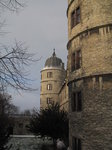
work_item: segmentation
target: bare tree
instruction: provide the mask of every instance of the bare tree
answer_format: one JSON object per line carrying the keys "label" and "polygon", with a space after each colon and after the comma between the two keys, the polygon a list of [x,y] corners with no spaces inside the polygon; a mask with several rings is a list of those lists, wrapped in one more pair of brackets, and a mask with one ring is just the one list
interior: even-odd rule
{"label": "bare tree", "polygon": [[[18,90],[18,89],[27,90],[32,90],[30,83],[31,83],[31,80],[27,78],[28,76],[28,72],[25,72],[26,68],[32,63],[30,62],[34,62],[37,60],[33,60],[33,55],[28,53],[27,50],[27,49],[22,42],[15,42],[15,43],[14,47],[10,47],[5,45],[0,45],[0,90],[2,91],[9,85],[14,88]],[[24,6],[23,0],[0,0],[0,8],[4,8],[13,11],[17,11],[19,8]],[[4,22],[0,22],[0,33],[2,33],[1,29],[4,25]]]}
{"label": "bare tree", "polygon": [[[5,94],[1,94],[8,85],[18,90],[18,89],[27,90],[32,90],[31,86],[29,83],[32,81],[27,78],[28,74],[25,70],[25,68],[31,64],[31,62],[35,62],[36,61],[32,59],[33,55],[28,53],[27,50],[27,49],[22,42],[15,42],[15,46],[13,47],[9,47],[5,45],[0,45],[0,150],[7,150],[11,148],[6,146],[6,145],[9,139],[10,131],[9,132],[10,123],[10,119],[9,115],[13,113],[17,110],[17,107],[12,104],[11,102],[11,98],[9,95]],[[7,9],[11,11],[18,11],[19,8],[24,6],[23,2],[23,0],[0,0],[0,16],[2,13],[3,9]],[[4,22],[0,21],[0,34],[1,32],[2,34],[1,29],[4,25]]]}
{"label": "bare tree", "polygon": [[2,94],[0,92],[0,115],[4,115],[4,114],[8,116],[12,115],[17,114],[19,110],[17,106],[16,106],[12,103],[12,99],[11,95],[7,94],[8,93]]}
{"label": "bare tree", "polygon": [[20,7],[24,7],[24,0],[0,0],[0,8],[4,8],[9,10],[12,11],[18,11],[16,10],[20,9]]}
{"label": "bare tree", "polygon": [[27,48],[25,48],[23,43],[19,42],[19,43],[16,42],[14,47],[13,48],[9,48],[5,46],[2,46],[0,50],[0,78],[1,88],[5,86],[9,85],[14,88],[18,90],[18,89],[27,90],[32,90],[31,85],[28,83],[31,83],[31,80],[27,78],[28,74],[29,73],[25,72],[26,68],[32,63],[30,62],[34,62],[37,61],[32,59],[33,55],[28,53],[27,52]]}
{"label": "bare tree", "polygon": [[1,94],[0,92],[0,150],[9,150],[11,145],[9,146],[7,146],[7,144],[10,138],[10,134],[12,134],[13,130],[14,119],[10,116],[14,113],[16,113],[17,107],[12,104],[11,100],[12,100],[10,95],[6,94]]}

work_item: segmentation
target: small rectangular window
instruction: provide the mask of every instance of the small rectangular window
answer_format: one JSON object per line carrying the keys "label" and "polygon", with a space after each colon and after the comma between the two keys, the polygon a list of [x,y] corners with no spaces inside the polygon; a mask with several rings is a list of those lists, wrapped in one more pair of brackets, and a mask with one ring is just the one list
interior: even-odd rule
{"label": "small rectangular window", "polygon": [[76,111],[77,110],[76,107],[76,93],[73,93],[72,96],[72,105],[71,103],[72,107],[72,111]]}
{"label": "small rectangular window", "polygon": [[72,58],[71,62],[72,60],[71,64],[72,62],[72,66],[71,70],[73,71],[77,68],[75,68],[75,53],[72,54]]}
{"label": "small rectangular window", "polygon": [[80,23],[80,17],[81,19],[80,14],[80,7],[79,7],[71,13],[71,29],[75,26]]}
{"label": "small rectangular window", "polygon": [[52,84],[48,84],[47,86],[47,90],[52,90]]}
{"label": "small rectangular window", "polygon": [[73,112],[75,111],[79,112],[77,111],[82,111],[82,95],[80,90],[79,92],[75,92],[72,94],[71,107]]}
{"label": "small rectangular window", "polygon": [[76,10],[76,24],[80,23],[80,8],[79,6]]}
{"label": "small rectangular window", "polygon": [[71,63],[71,71],[73,71],[81,68],[81,62],[82,64],[81,60],[82,62],[81,54],[81,50],[79,50],[77,51],[72,54],[72,57],[71,60],[72,58]]}
{"label": "small rectangular window", "polygon": [[52,104],[52,98],[47,98],[47,104]]}
{"label": "small rectangular window", "polygon": [[82,149],[81,146],[81,139],[74,137],[72,137],[72,149],[75,150],[81,150]]}
{"label": "small rectangular window", "polygon": [[71,15],[71,28],[73,28],[76,24],[76,12],[74,10]]}
{"label": "small rectangular window", "polygon": [[111,32],[112,29],[112,25],[109,27]]}
{"label": "small rectangular window", "polygon": [[53,76],[52,72],[47,72],[47,78],[51,78]]}
{"label": "small rectangular window", "polygon": [[75,64],[76,62],[75,66],[76,64],[76,69],[79,69],[81,66],[81,50],[78,50],[76,53],[76,59]]}
{"label": "small rectangular window", "polygon": [[81,91],[79,92],[77,92],[77,111],[81,111],[82,109],[82,100]]}

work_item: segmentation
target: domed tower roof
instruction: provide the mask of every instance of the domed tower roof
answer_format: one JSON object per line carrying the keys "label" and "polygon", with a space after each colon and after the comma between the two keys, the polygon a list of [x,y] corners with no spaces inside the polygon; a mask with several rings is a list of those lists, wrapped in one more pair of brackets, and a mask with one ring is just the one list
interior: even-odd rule
{"label": "domed tower roof", "polygon": [[56,57],[55,48],[54,51],[51,57],[46,60],[45,64],[45,68],[48,67],[57,67],[63,69],[64,69],[64,64],[60,58]]}

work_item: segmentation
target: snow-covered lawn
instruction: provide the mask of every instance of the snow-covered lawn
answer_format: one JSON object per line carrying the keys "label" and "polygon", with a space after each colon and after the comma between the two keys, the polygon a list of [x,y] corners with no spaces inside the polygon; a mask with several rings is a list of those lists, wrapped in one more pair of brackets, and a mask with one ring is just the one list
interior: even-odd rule
{"label": "snow-covered lawn", "polygon": [[9,144],[12,144],[12,146],[11,150],[40,150],[41,145],[44,143],[44,144],[47,143],[45,144],[50,143],[48,144],[52,143],[52,141],[44,140],[44,141],[41,139],[37,137],[33,136],[25,136],[27,135],[23,136],[19,135],[17,136],[15,136],[11,137],[10,142],[9,140]]}

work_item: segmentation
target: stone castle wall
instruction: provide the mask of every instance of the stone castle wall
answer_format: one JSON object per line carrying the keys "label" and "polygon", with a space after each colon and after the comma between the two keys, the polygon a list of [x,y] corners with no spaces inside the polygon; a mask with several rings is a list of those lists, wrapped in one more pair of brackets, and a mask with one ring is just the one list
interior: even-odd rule
{"label": "stone castle wall", "polygon": [[77,113],[71,111],[71,98],[70,101],[70,115],[69,113],[70,121],[70,145],[72,145],[72,137],[77,137],[81,139],[82,143],[82,149],[85,150],[96,150],[103,149],[107,150],[112,149],[111,138],[112,140],[112,133],[111,135],[112,129],[112,75],[108,75],[110,76],[103,76],[102,78],[102,82],[99,81],[101,80],[96,80],[94,83],[94,79],[99,79],[102,77],[97,76],[90,78],[85,78],[71,84],[71,93],[77,91],[77,90],[81,90],[82,92],[82,111]]}
{"label": "stone castle wall", "polygon": [[68,89],[67,82],[65,82],[62,87],[59,93],[59,98],[60,102],[59,100],[60,108],[61,109],[63,109],[67,111],[68,112],[69,111],[69,107],[68,94]]}
{"label": "stone castle wall", "polygon": [[[110,0],[101,2],[100,0],[93,0],[95,1],[89,0],[80,1],[82,0],[76,0],[71,4],[68,10],[68,35],[69,40],[68,43],[68,50],[69,48],[68,55],[68,63],[69,75],[70,73],[71,75],[69,79],[72,80],[74,77],[87,76],[91,74],[99,74],[112,72],[112,62],[111,64],[112,58],[112,45],[111,47],[112,39],[112,21],[110,18],[112,17],[112,13],[110,10],[112,6],[112,1]],[[72,74],[71,73],[71,54],[79,49],[81,49],[82,61],[82,65],[81,69]],[[71,14],[74,9],[78,7],[79,5],[81,9],[81,22],[72,29],[71,28]]]}
{"label": "stone castle wall", "polygon": [[[68,0],[68,8],[67,12],[68,20],[68,45],[67,43],[68,51],[68,76],[69,96],[70,108],[69,106],[70,113],[69,117],[70,121],[70,147],[72,148],[73,141],[73,137],[81,140],[81,144],[82,150],[96,150],[103,149],[107,150],[112,149],[111,138],[112,140],[112,106],[112,53],[112,10],[111,12],[112,4],[112,0],[103,0],[103,2],[100,0],[72,0]],[[80,112],[72,111],[72,92],[82,91],[82,109]],[[72,54],[80,49],[81,51],[81,67],[78,69],[73,71],[71,67],[72,65]],[[71,13],[80,6],[80,23],[71,29]]]}
{"label": "stone castle wall", "polygon": [[[100,0],[93,0],[95,1],[91,0],[71,0],[71,2],[68,6],[67,14],[68,16],[68,36],[69,40],[73,37],[77,35],[78,33],[94,27],[98,26],[107,25],[105,24],[110,24],[112,23],[111,18],[112,14],[111,10],[112,2],[111,0],[103,0],[103,2]],[[81,8],[81,20],[80,24],[78,24],[75,28],[71,30],[71,22],[70,17],[71,19],[71,12],[75,9],[73,8],[77,8],[79,5]]]}

